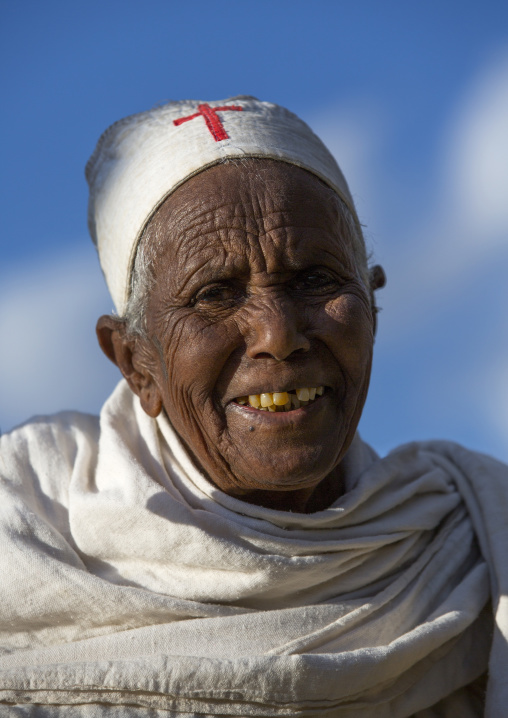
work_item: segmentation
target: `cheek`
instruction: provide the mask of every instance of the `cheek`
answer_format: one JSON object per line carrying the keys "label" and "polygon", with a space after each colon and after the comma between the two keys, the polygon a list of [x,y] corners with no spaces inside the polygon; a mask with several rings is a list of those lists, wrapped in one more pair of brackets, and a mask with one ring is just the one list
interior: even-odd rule
{"label": "cheek", "polygon": [[366,371],[370,371],[373,345],[373,326],[372,315],[369,301],[362,295],[348,293],[326,304],[323,314],[323,319],[328,345],[351,379],[356,381],[361,379]]}
{"label": "cheek", "polygon": [[202,421],[207,423],[211,421],[216,409],[214,402],[217,381],[231,352],[231,342],[232,328],[223,323],[207,324],[194,314],[175,318],[168,325],[163,344],[163,354],[168,378],[165,390],[165,409],[170,416],[176,412],[184,423]]}

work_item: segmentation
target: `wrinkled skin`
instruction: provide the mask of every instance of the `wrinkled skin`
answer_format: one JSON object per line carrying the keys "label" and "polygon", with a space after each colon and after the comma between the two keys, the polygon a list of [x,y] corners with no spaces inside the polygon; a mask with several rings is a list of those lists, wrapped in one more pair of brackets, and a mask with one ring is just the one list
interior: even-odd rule
{"label": "wrinkled skin", "polygon": [[[217,487],[236,498],[276,509],[309,512],[324,509],[344,491],[340,462],[353,439],[366,398],[370,376],[374,334],[373,290],[383,283],[382,269],[376,267],[367,286],[335,195],[314,176],[297,167],[270,160],[252,160],[241,166],[230,164],[212,167],[184,183],[161,206],[155,219],[167,234],[167,242],[155,263],[156,286],[150,295],[147,312],[147,339],[128,336],[124,327],[111,317],[100,317],[97,333],[103,350],[119,367],[147,413],[154,418],[163,409],[200,468]],[[233,401],[243,395],[325,385],[326,394],[307,406],[288,413],[260,412]]]}

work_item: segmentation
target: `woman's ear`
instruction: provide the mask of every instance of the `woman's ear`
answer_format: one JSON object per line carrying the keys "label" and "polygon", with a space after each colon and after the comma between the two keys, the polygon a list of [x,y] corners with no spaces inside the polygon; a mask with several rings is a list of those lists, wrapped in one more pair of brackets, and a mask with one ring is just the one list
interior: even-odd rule
{"label": "woman's ear", "polygon": [[369,269],[369,285],[370,289],[373,318],[373,331],[375,336],[377,329],[377,320],[378,308],[376,304],[374,293],[377,289],[384,287],[386,283],[386,275],[383,268],[379,265],[375,265]]}
{"label": "woman's ear", "polygon": [[369,278],[370,288],[372,292],[385,286],[386,284],[386,275],[381,265],[375,265],[370,268],[369,273]]}
{"label": "woman's ear", "polygon": [[153,349],[143,337],[128,334],[124,321],[109,315],[102,315],[97,322],[96,329],[99,345],[104,353],[120,370],[132,390],[139,398],[142,407],[147,414],[155,419],[162,409],[162,397],[155,374],[157,363],[156,358],[152,356]]}

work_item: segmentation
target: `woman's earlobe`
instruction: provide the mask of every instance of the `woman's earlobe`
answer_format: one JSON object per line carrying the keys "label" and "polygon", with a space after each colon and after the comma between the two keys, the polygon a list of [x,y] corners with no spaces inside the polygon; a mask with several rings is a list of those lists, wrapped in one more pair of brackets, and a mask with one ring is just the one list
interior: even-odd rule
{"label": "woman's earlobe", "polygon": [[160,393],[155,385],[143,387],[138,394],[142,408],[148,416],[155,418],[159,415],[162,409],[162,399]]}

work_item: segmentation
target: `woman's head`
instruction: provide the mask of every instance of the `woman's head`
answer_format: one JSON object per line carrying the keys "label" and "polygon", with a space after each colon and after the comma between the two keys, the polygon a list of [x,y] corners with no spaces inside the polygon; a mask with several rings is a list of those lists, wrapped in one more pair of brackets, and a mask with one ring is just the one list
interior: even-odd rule
{"label": "woman's head", "polygon": [[[336,193],[310,172],[285,162],[262,158],[216,164],[187,180],[165,199],[146,227],[140,249],[126,322],[104,316],[98,323],[99,340],[106,353],[118,365],[147,413],[154,417],[163,409],[201,468],[218,487],[234,496],[276,507],[309,510],[309,505],[321,508],[319,494],[334,497],[339,494],[340,462],[354,436],[368,390],[375,321],[373,291],[381,282],[379,272],[368,273],[363,240],[357,229],[358,225]],[[243,397],[279,394],[290,402],[297,389],[319,390],[315,399],[298,407],[298,400],[276,412],[250,406]]]}
{"label": "woman's head", "polygon": [[333,156],[304,122],[283,107],[242,96],[221,103],[174,102],[114,123],[103,135],[86,168],[90,188],[89,225],[119,317],[100,317],[97,330],[102,349],[119,367],[147,413],[154,418],[164,410],[199,466],[220,489],[245,500],[279,508],[310,511],[327,506],[340,492],[341,461],[354,436],[368,389],[375,324],[374,288],[382,285],[385,276],[376,267],[369,273],[361,229],[348,186]]}

